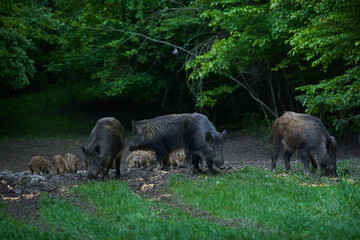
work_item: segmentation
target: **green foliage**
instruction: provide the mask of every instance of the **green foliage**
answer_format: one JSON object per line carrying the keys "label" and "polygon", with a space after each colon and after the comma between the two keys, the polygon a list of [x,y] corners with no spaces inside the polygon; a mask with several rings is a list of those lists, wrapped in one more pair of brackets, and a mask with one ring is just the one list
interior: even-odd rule
{"label": "green foliage", "polygon": [[53,60],[48,70],[61,74],[66,71],[86,81],[92,80],[90,91],[99,96],[121,96],[137,101],[145,100],[150,102],[162,95],[172,85],[173,72],[178,70],[182,67],[185,55],[174,55],[172,52],[174,48],[169,46],[157,43],[156,41],[165,41],[180,45],[191,44],[193,35],[188,35],[201,23],[195,15],[196,10],[190,10],[186,9],[187,1],[174,2],[168,1],[143,1],[131,2],[123,0],[119,1],[106,1],[102,2],[89,0],[81,2],[77,1],[66,1],[56,0],[57,15],[63,20],[64,24],[60,38],[60,45],[53,55]]}
{"label": "green foliage", "polygon": [[221,218],[245,222],[260,229],[264,229],[268,232],[277,234],[277,237],[290,238],[302,238],[321,239],[326,238],[341,239],[345,236],[352,238],[360,237],[360,232],[358,228],[360,211],[354,206],[360,204],[359,184],[350,184],[342,177],[339,184],[330,184],[326,178],[314,184],[312,180],[305,180],[290,176],[283,177],[274,174],[267,170],[246,167],[237,172],[216,177],[201,176],[197,179],[192,180],[180,177],[171,178],[171,188],[185,203],[201,209]]}
{"label": "green foliage", "polygon": [[234,86],[224,85],[220,85],[220,86],[213,88],[215,89],[205,91],[198,94],[196,107],[197,106],[203,107],[204,106],[213,107],[217,104],[218,100],[232,94],[235,90],[237,90],[239,86],[238,85]]}
{"label": "green foliage", "polygon": [[[205,81],[213,75],[225,77],[229,76],[240,79],[251,84],[255,84],[259,82],[266,82],[271,78],[269,74],[272,63],[277,61],[277,57],[284,49],[285,44],[275,39],[271,32],[272,28],[272,15],[269,14],[269,3],[265,1],[252,1],[252,2],[240,0],[224,1],[212,1],[204,0],[191,3],[204,9],[200,17],[207,19],[209,26],[213,31],[217,33],[216,37],[208,51],[187,62],[186,69],[191,70],[190,79],[194,79],[200,81]],[[217,92],[217,87],[229,83],[229,78],[206,90]],[[214,102],[210,102],[208,106],[213,107]]]}
{"label": "green foliage", "polygon": [[[359,44],[360,34],[359,30],[360,5],[358,1],[333,1],[321,2],[313,0],[307,1],[280,0],[264,1],[258,1],[226,0],[212,1],[202,0],[191,4],[204,9],[201,16],[209,21],[209,27],[218,34],[209,51],[203,53],[187,63],[187,69],[192,70],[189,78],[204,82],[214,74],[225,76],[239,77],[245,82],[269,82],[272,96],[272,104],[276,110],[277,101],[273,85],[278,84],[280,80],[274,80],[272,71],[295,71],[296,75],[291,87],[295,86],[306,92],[297,98],[305,106],[308,113],[318,114],[320,109],[324,110],[337,128],[343,129],[345,125],[355,125],[354,130],[359,130],[359,117],[356,113],[359,108],[358,96],[359,92],[359,74],[358,65],[360,57]],[[217,86],[208,90],[198,104],[213,107],[216,101],[206,99],[213,91],[216,99]],[[316,73],[323,70],[326,74]]]}
{"label": "green foliage", "polygon": [[42,42],[54,43],[56,36],[51,32],[58,28],[59,22],[53,18],[50,9],[45,6],[46,1],[40,3],[36,1],[25,0],[27,1],[1,1],[0,6],[0,24],[1,28],[0,33],[0,77],[0,84],[15,89],[22,88],[29,85],[29,78],[35,73],[34,60],[31,55],[31,51],[39,51],[37,44],[33,41]]}
{"label": "green foliage", "polygon": [[331,113],[332,122],[337,130],[342,129],[347,126],[352,126],[353,130],[359,131],[360,121],[360,116],[355,112],[359,112],[360,104],[359,96],[360,88],[360,71],[358,66],[360,57],[360,32],[356,29],[360,29],[360,23],[358,20],[360,16],[360,3],[357,1],[328,1],[324,2],[312,0],[306,1],[299,1],[275,0],[271,2],[273,10],[287,13],[288,19],[292,19],[287,23],[296,22],[287,30],[292,34],[288,41],[292,48],[289,54],[293,56],[300,56],[305,60],[310,62],[313,67],[320,66],[324,72],[328,71],[332,68],[338,69],[337,72],[330,77],[314,84],[296,88],[305,92],[297,97],[306,108],[306,112],[313,114],[317,114],[322,111]]}
{"label": "green foliage", "polygon": [[296,89],[306,92],[302,95],[300,95],[296,98],[301,101],[303,105],[307,107],[306,112],[310,114],[316,114],[321,111],[325,111],[335,113],[336,118],[331,119],[336,130],[340,130],[346,126],[350,126],[350,128],[358,132],[360,131],[360,114],[355,113],[360,109],[360,67],[355,67],[355,68],[348,70],[344,75],[338,76],[330,80],[324,80],[316,85],[307,85]]}
{"label": "green foliage", "polygon": [[[314,115],[321,114],[339,130],[351,127],[354,131],[359,131],[359,96],[360,22],[360,1],[273,0],[262,1],[228,0],[139,1],[115,0],[98,1],[92,0],[79,1],[75,0],[35,1],[4,1],[0,3],[0,51],[1,93],[7,93],[7,89],[20,89],[33,83],[37,89],[36,83],[86,83],[89,92],[99,97],[118,96],[138,102],[144,101],[149,102],[171,98],[175,89],[184,96],[181,100],[190,96],[195,106],[214,112],[222,107],[214,107],[223,104],[222,98],[227,97],[234,99],[243,92],[242,88],[265,109],[278,113],[284,110],[304,111],[293,100],[298,99],[309,113]],[[234,104],[233,109],[244,111]],[[295,87],[302,92],[294,92]],[[186,86],[188,91],[182,94]]]}
{"label": "green foliage", "polygon": [[195,59],[187,63],[187,69],[193,70],[189,78],[204,78],[211,73],[214,73],[226,76],[229,75],[237,75],[238,71],[242,72],[247,71],[247,67],[255,61],[263,60],[268,57],[269,50],[273,47],[271,44],[271,34],[268,27],[269,21],[268,16],[269,4],[265,4],[258,2],[250,3],[246,1],[239,0],[227,1],[211,1],[203,0],[192,4],[201,7],[207,7],[200,16],[209,20],[209,26],[215,31],[223,31],[227,34],[221,34],[213,44],[211,50],[199,56]]}

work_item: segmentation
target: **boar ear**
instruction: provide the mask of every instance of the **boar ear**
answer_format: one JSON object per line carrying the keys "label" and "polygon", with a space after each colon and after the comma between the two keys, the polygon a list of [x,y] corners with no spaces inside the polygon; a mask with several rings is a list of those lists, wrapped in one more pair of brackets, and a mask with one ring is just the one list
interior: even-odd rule
{"label": "boar ear", "polygon": [[214,138],[210,132],[206,132],[205,137],[206,142],[211,142],[215,139]]}
{"label": "boar ear", "polygon": [[136,133],[141,135],[143,133],[144,127],[143,125],[135,125]]}
{"label": "boar ear", "polygon": [[80,146],[84,154],[86,153],[86,147],[85,147],[82,145]]}
{"label": "boar ear", "polygon": [[131,122],[133,134],[136,133],[136,121],[132,120]]}
{"label": "boar ear", "polygon": [[227,133],[226,129],[225,131],[224,129],[220,136],[222,138],[220,139],[224,139],[224,138]]}
{"label": "boar ear", "polygon": [[331,136],[330,135],[330,139],[329,137],[326,141],[326,147],[327,149],[336,148],[336,142],[335,137]]}

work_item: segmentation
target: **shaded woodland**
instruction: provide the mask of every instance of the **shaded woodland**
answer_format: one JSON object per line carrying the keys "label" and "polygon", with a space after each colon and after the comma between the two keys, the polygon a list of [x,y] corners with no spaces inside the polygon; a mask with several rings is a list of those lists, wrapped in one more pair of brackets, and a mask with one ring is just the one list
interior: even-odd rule
{"label": "shaded woodland", "polygon": [[331,131],[341,134],[351,131],[360,132],[360,2],[356,0],[343,1],[335,0],[320,1],[312,0],[257,0],[251,1],[237,0],[159,1],[139,0],[135,1],[119,0],[96,1],[92,0],[42,0],[36,1],[25,0],[21,1],[0,1],[0,95],[2,99],[40,91],[53,86],[66,85],[77,87],[81,86],[86,93],[99,99],[113,98],[128,102],[130,106],[155,106],[165,112],[189,112],[196,111],[204,113],[218,124],[228,124],[235,128],[241,127],[241,120],[262,118],[270,121],[287,110],[307,113],[320,117]]}

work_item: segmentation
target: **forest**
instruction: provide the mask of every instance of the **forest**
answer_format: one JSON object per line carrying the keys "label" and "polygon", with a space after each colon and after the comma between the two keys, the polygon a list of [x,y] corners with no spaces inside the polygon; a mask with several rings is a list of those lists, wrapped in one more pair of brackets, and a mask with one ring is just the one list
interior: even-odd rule
{"label": "forest", "polygon": [[360,131],[360,2],[356,0],[196,0],[164,0],[150,1],[106,0],[102,1],[88,0],[15,0],[0,2],[0,99],[15,98],[56,86],[70,86],[98,99],[114,98],[131,102],[131,106],[156,106],[165,112],[174,113],[198,111],[207,115],[216,123],[230,125],[237,129],[242,119],[252,114],[270,122],[287,110],[306,113],[319,117],[333,133],[342,134]]}
{"label": "forest", "polygon": [[[0,6],[0,239],[284,239],[360,239],[360,0],[76,0],[3,0]],[[285,111],[311,114],[318,118],[288,113],[290,128],[276,127]],[[160,117],[160,123],[150,119],[163,114],[200,113]],[[293,133],[289,138],[281,137],[282,132]],[[284,154],[279,155],[282,146]]]}

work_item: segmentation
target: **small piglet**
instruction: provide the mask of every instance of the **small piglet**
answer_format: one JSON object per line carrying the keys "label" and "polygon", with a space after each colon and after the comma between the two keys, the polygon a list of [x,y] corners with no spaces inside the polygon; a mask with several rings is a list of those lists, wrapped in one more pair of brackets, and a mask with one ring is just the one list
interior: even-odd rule
{"label": "small piglet", "polygon": [[76,173],[78,168],[79,160],[79,158],[75,155],[71,153],[66,153],[64,157],[65,159],[67,170],[70,173]]}
{"label": "small piglet", "polygon": [[29,165],[30,172],[32,175],[35,174],[39,175],[40,171],[44,173],[44,174],[48,174],[49,172],[49,161],[43,157],[41,156],[35,156],[30,160]]}
{"label": "small piglet", "polygon": [[52,160],[52,170],[54,174],[64,174],[67,170],[65,159],[60,155],[55,155]]}
{"label": "small piglet", "polygon": [[186,155],[184,149],[179,149],[170,153],[168,158],[170,166],[170,167],[174,167],[178,166],[181,167],[185,167],[186,165]]}
{"label": "small piglet", "polygon": [[154,151],[150,150],[147,151],[143,150],[134,150],[136,151],[132,151],[130,155],[128,156],[127,160],[129,164],[129,168],[139,168],[143,166],[151,167],[155,167],[156,165],[156,155]]}

